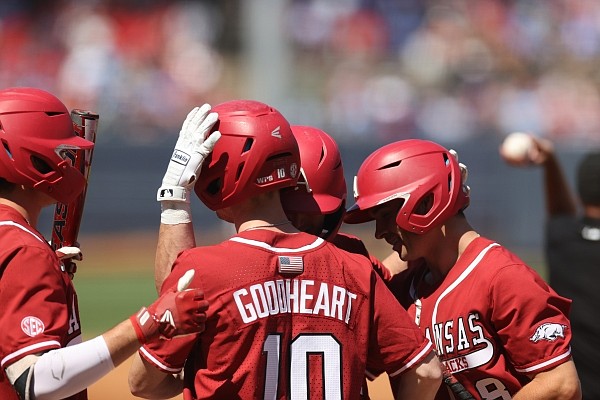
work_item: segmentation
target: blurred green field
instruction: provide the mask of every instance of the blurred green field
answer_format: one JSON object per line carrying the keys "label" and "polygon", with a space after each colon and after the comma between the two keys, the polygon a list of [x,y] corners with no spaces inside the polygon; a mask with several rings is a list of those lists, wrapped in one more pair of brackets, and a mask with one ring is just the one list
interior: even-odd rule
{"label": "blurred green field", "polygon": [[78,262],[78,270],[75,275],[74,283],[78,296],[84,338],[91,338],[107,330],[139,310],[141,306],[150,304],[156,297],[153,274],[153,268],[156,239],[156,233],[148,232],[132,232],[114,235],[96,235],[83,237],[79,239],[84,257],[83,261]]}
{"label": "blurred green field", "polygon": [[142,306],[150,304],[156,296],[153,278],[150,270],[148,275],[127,272],[96,275],[88,275],[76,276],[75,284],[79,299],[80,313],[85,338],[93,337],[105,331],[135,313]]}

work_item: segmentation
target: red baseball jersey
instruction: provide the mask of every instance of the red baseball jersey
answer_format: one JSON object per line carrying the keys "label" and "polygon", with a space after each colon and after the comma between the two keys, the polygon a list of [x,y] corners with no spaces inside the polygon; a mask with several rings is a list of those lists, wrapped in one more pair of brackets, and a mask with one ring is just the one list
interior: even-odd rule
{"label": "red baseball jersey", "polygon": [[[17,394],[5,374],[5,368],[29,354],[44,352],[81,342],[81,332],[76,293],[68,274],[62,270],[59,259],[41,234],[29,225],[22,215],[12,208],[0,204],[0,367],[0,398],[4,400],[18,400]],[[87,395],[85,391],[68,398],[72,400],[86,399]]]}
{"label": "red baseball jersey", "polygon": [[[428,268],[424,264],[413,266],[391,280],[390,288],[432,341],[440,358],[448,369],[466,389],[480,399],[509,399],[529,380],[526,375],[545,371],[569,360],[571,332],[568,316],[571,301],[558,295],[536,272],[516,256],[498,244],[484,238],[477,238],[467,248],[440,285],[429,285]],[[443,384],[436,398],[441,399],[451,398]]]}
{"label": "red baseball jersey", "polygon": [[156,342],[141,349],[140,354],[165,372],[178,372],[185,365],[185,399],[225,398],[250,399],[358,399],[365,375],[373,378],[375,371],[385,371],[394,378],[432,353],[432,344],[413,322],[363,256],[348,253],[321,239],[305,233],[285,234],[264,230],[245,231],[216,246],[195,248],[181,253],[175,263],[173,271],[163,285],[163,290],[175,285],[179,277],[192,267],[196,273],[191,285],[203,289],[210,305],[207,315],[206,331],[200,335]]}

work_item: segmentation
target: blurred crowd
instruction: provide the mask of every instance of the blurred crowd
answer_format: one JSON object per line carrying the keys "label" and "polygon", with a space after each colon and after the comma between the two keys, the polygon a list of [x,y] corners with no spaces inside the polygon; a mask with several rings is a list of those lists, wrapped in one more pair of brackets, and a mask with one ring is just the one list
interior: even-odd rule
{"label": "blurred crowd", "polygon": [[[104,130],[127,140],[152,143],[165,134],[176,135],[180,124],[192,104],[215,103],[237,97],[251,97],[297,111],[290,121],[322,126],[340,141],[362,139],[387,141],[411,137],[428,138],[448,144],[484,135],[499,136],[515,130],[529,131],[571,146],[583,147],[600,144],[600,2],[596,0],[287,0],[282,15],[244,13],[241,0],[203,1],[133,0],[3,0],[0,4],[0,87],[35,86],[52,91],[69,106],[100,111]],[[290,95],[280,99],[261,99],[261,93],[248,93],[244,84],[244,20],[250,17],[281,25],[281,38],[289,47],[291,56]]]}

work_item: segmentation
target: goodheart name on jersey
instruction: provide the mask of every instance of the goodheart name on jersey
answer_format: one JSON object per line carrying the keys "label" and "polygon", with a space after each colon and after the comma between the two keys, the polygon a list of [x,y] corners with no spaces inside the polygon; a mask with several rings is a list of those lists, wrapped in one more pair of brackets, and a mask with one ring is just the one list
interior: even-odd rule
{"label": "goodheart name on jersey", "polygon": [[243,323],[250,323],[259,319],[279,314],[291,313],[296,314],[311,314],[334,318],[348,324],[351,317],[353,302],[358,296],[342,287],[324,282],[317,282],[305,279],[279,279],[254,284],[248,287],[242,288],[233,292],[233,297]]}

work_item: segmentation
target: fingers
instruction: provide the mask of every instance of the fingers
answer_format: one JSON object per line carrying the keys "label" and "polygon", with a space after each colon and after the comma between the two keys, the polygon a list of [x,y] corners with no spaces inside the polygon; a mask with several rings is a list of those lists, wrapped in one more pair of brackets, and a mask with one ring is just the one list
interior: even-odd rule
{"label": "fingers", "polygon": [[[194,115],[191,116],[191,122],[189,127],[191,131],[195,131],[199,129],[204,130],[209,130],[216,121],[219,116],[215,113],[211,113],[211,107],[209,104],[205,104],[201,107],[196,107],[197,111]],[[191,114],[187,116],[190,117]]]}
{"label": "fingers", "polygon": [[[218,120],[218,113],[211,112],[211,106],[208,104],[204,104],[203,106],[194,108],[188,115],[182,129],[182,134],[189,140],[191,145],[194,141],[196,146],[204,144],[206,132],[209,132]],[[207,147],[208,152],[212,151],[212,147]],[[198,149],[201,152],[206,149]],[[219,139],[216,137],[215,142]],[[213,142],[211,146],[215,146]]]}
{"label": "fingers", "polygon": [[214,147],[217,142],[221,137],[221,133],[219,131],[215,131],[206,139],[200,148],[199,152],[204,155],[206,156],[210,153],[211,153]]}
{"label": "fingers", "polygon": [[207,115],[211,115],[209,113],[211,108],[209,104],[205,104],[201,107],[196,107],[197,111],[191,118],[191,122],[189,127],[191,131],[196,131],[203,123],[207,118]]}
{"label": "fingers", "polygon": [[192,122],[192,121],[198,113],[200,109],[199,107],[194,107],[188,114],[182,126],[181,134],[185,134],[188,130],[188,128]]}
{"label": "fingers", "polygon": [[79,247],[71,246],[66,246],[60,248],[55,251],[56,254],[61,260],[72,259],[80,261],[84,258]]}
{"label": "fingers", "polygon": [[458,160],[458,156],[457,152],[453,149],[449,149],[449,153],[456,159],[457,162]]}
{"label": "fingers", "polygon": [[211,130],[211,129],[216,122],[218,118],[218,114],[213,112],[211,112],[211,113],[204,117],[200,122],[198,128],[202,133],[205,133]]}
{"label": "fingers", "polygon": [[459,163],[459,166],[461,174],[461,179],[463,184],[466,184],[466,182],[468,178],[468,169],[466,165],[462,163]]}
{"label": "fingers", "polygon": [[189,269],[178,281],[177,290],[179,292],[183,291],[188,288],[195,274],[195,272],[193,269]]}

